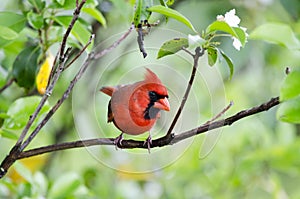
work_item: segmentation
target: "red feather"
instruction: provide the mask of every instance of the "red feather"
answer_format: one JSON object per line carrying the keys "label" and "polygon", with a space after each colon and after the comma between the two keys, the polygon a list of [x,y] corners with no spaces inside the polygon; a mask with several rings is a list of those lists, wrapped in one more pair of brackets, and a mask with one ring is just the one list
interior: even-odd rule
{"label": "red feather", "polygon": [[108,121],[113,121],[116,127],[124,133],[135,135],[141,134],[145,132],[150,130],[155,123],[159,115],[159,110],[164,110],[168,111],[170,108],[168,100],[167,101],[168,93],[166,87],[162,83],[160,79],[150,69],[146,68],[144,80],[131,84],[113,87],[102,87],[100,91],[112,97],[111,98],[108,109]]}

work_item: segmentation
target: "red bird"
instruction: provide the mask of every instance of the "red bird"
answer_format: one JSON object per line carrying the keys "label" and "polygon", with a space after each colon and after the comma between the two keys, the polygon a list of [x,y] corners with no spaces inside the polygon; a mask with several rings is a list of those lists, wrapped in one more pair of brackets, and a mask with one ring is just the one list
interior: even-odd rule
{"label": "red bird", "polygon": [[[122,145],[123,133],[134,135],[138,135],[146,132],[150,130],[153,126],[160,115],[159,111],[162,110],[169,111],[170,107],[168,99],[168,93],[166,87],[162,83],[158,77],[150,69],[146,68],[146,72],[144,80],[132,84],[115,86],[116,87],[102,87],[100,91],[112,97],[108,105],[108,122],[113,122],[116,127],[122,132],[114,141],[115,145]],[[149,132],[149,135],[145,142],[147,145],[149,151],[152,141],[151,136]]]}

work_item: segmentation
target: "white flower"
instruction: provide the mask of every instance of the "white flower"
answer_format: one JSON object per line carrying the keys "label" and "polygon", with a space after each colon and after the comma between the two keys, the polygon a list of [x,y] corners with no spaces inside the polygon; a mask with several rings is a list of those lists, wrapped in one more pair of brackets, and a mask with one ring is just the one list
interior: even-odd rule
{"label": "white flower", "polygon": [[231,11],[225,13],[225,15],[224,19],[227,24],[232,27],[238,27],[238,26],[240,22],[241,21],[239,17],[235,15],[236,13],[235,9],[234,9],[230,10]]}
{"label": "white flower", "polygon": [[[246,37],[249,35],[246,32],[246,28],[242,27],[239,26],[240,21],[241,21],[239,17],[236,15],[236,11],[237,10],[233,9],[228,12],[225,13],[225,16],[221,15],[217,15],[217,20],[220,21],[224,21],[231,27],[238,27],[245,31]],[[240,40],[235,37],[231,37],[233,38],[233,46],[239,51],[242,46]]]}
{"label": "white flower", "polygon": [[240,43],[240,39],[239,41],[236,37],[232,37],[233,39],[233,45],[235,49],[239,51],[242,46],[241,41]]}
{"label": "white flower", "polygon": [[218,21],[225,21],[225,17],[222,15],[217,15],[217,17],[216,17]]}
{"label": "white flower", "polygon": [[206,41],[201,37],[198,35],[190,35],[189,33],[188,38],[189,49],[190,48],[195,48],[195,47],[203,45]]}
{"label": "white flower", "polygon": [[231,11],[225,13],[225,17],[222,15],[217,15],[217,17],[216,17],[218,21],[225,21],[229,26],[234,27],[238,27],[238,26],[240,22],[241,21],[239,17],[235,15],[236,13],[235,9],[234,9],[230,10]]}

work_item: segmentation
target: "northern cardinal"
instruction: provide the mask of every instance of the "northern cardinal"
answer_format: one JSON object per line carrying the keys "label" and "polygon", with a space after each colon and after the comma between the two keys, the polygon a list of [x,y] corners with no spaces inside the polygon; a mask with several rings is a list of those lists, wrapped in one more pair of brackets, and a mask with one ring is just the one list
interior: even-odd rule
{"label": "northern cardinal", "polygon": [[[162,83],[158,77],[150,69],[146,68],[146,71],[144,80],[132,84],[113,86],[115,87],[106,86],[101,88],[100,91],[112,97],[108,105],[108,118],[107,122],[113,122],[116,127],[122,132],[119,136],[115,138],[114,143],[116,145],[122,145],[123,133],[133,135],[137,135],[142,134],[150,130],[153,126],[160,115],[159,111],[162,110],[169,111],[170,107],[168,99],[168,92],[166,88]],[[149,135],[145,142],[147,145],[149,153],[152,141],[151,136],[149,131]]]}

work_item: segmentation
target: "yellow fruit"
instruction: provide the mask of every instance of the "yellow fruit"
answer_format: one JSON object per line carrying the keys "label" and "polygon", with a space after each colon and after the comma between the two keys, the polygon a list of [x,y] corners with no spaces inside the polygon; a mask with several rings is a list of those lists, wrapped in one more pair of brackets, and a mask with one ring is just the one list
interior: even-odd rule
{"label": "yellow fruit", "polygon": [[45,60],[42,64],[38,73],[36,77],[36,84],[38,92],[43,95],[43,93],[44,95],[48,84],[49,77],[51,72],[54,60],[53,54],[49,53]]}

